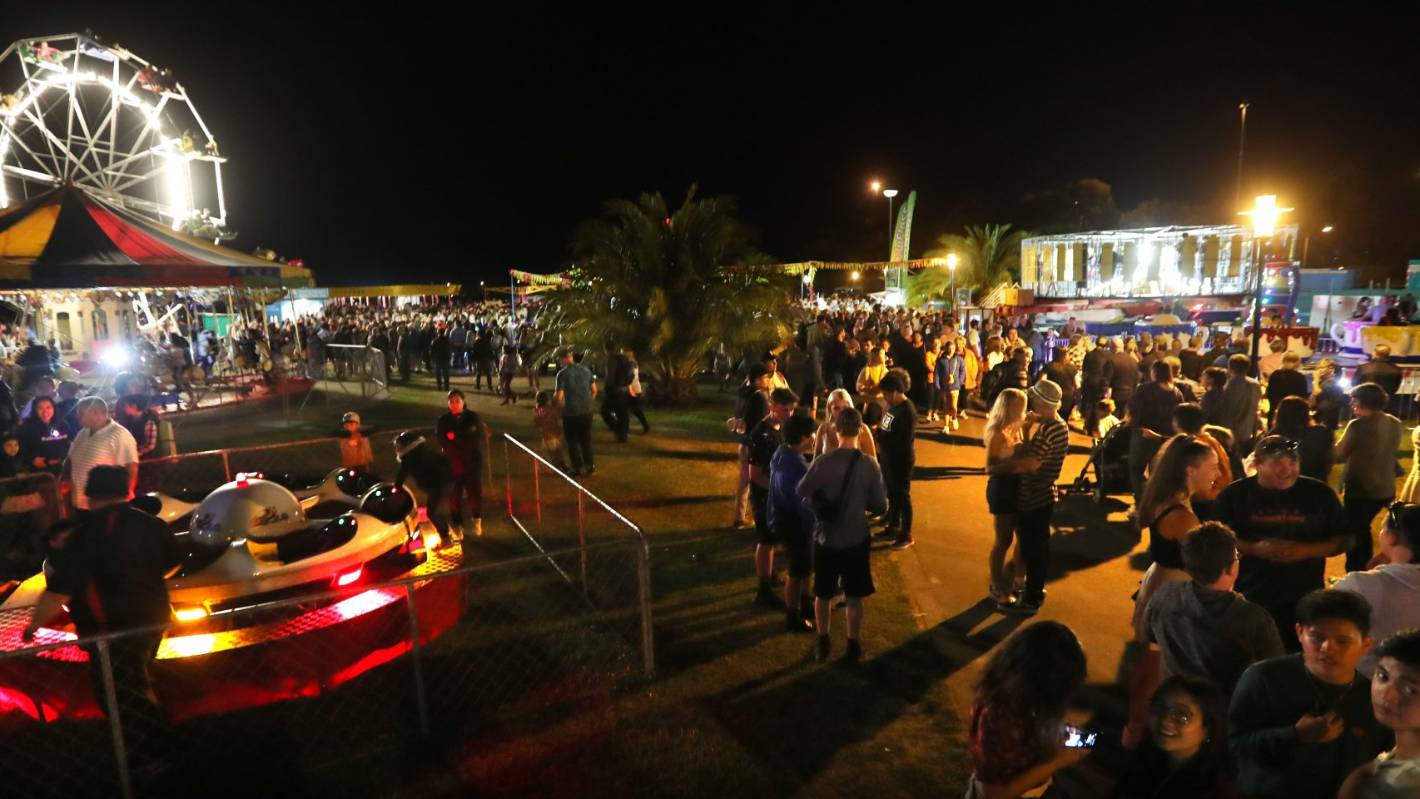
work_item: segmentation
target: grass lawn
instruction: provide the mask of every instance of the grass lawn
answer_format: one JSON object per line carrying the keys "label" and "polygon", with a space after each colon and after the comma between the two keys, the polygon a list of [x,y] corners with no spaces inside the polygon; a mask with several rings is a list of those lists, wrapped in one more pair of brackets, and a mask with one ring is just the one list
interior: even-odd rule
{"label": "grass lawn", "polygon": [[[866,603],[865,662],[854,669],[812,663],[812,637],[783,633],[781,613],[751,610],[753,532],[728,530],[735,450],[722,424],[730,412],[730,397],[707,385],[702,406],[685,412],[650,409],[651,435],[633,432],[631,444],[615,445],[599,421],[594,439],[599,468],[589,487],[640,525],[651,539],[658,675],[567,703],[532,709],[490,727],[459,734],[448,747],[418,746],[418,766],[391,776],[387,759],[369,758],[367,764],[395,779],[372,779],[361,788],[388,795],[606,796],[791,795],[863,796],[887,791],[894,795],[960,795],[967,775],[960,718],[946,691],[946,662],[917,625],[889,551],[874,553],[874,574],[879,592]],[[333,395],[329,407],[318,394],[302,412],[282,415],[280,402],[183,421],[177,436],[184,452],[329,435],[343,410],[359,409],[365,423],[385,430],[430,424],[442,405],[442,395],[426,382],[396,389],[392,398],[363,406]],[[470,400],[493,429],[532,442],[531,402],[502,408],[486,393]],[[842,612],[835,613],[835,652],[842,651]],[[495,464],[503,456],[495,442]]]}

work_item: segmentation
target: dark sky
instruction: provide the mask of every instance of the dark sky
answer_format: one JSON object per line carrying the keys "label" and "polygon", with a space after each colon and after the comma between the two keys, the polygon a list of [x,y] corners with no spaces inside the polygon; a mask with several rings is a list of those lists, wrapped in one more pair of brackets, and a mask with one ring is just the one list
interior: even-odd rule
{"label": "dark sky", "polygon": [[1420,258],[1420,50],[1414,15],[1362,18],[1336,4],[1286,15],[1157,13],[1158,4],[1134,4],[1127,15],[1055,16],[999,3],[986,18],[928,12],[924,5],[664,3],[643,6],[597,3],[572,12],[541,3],[479,4],[446,15],[423,3],[343,4],[303,11],[303,4],[187,3],[162,11],[154,4],[25,4],[0,16],[0,40],[88,28],[177,73],[222,145],[230,218],[244,250],[260,244],[308,261],[322,283],[503,280],[509,267],[548,272],[566,264],[571,229],[608,198],[657,189],[676,202],[694,182],[703,195],[733,194],[769,253],[784,260],[881,258],[885,253],[886,203],[867,194],[872,177],[919,194],[913,256],[966,223],[1070,224],[1068,185],[1088,177],[1108,184],[1120,211],[1151,202],[1156,215],[1229,220],[1235,190],[1239,100],[1250,100],[1244,197],[1267,190],[1297,208],[1304,225],[1334,224],[1333,255],[1402,274],[1406,257]]}

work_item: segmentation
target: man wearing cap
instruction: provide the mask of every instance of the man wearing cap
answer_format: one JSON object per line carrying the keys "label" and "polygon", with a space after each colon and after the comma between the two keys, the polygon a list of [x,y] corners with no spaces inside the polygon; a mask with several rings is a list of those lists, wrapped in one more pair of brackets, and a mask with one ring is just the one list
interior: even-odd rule
{"label": "man wearing cap", "polygon": [[1322,588],[1326,558],[1345,551],[1350,541],[1345,511],[1335,492],[1326,483],[1300,475],[1300,444],[1283,436],[1271,435],[1259,440],[1254,455],[1257,475],[1235,481],[1220,493],[1215,508],[1217,517],[1237,533],[1241,563],[1236,589],[1251,601],[1269,610],[1289,651],[1299,651],[1293,615],[1297,602],[1311,590]]}
{"label": "man wearing cap", "polygon": [[910,490],[915,463],[915,436],[917,421],[917,409],[907,395],[910,380],[902,369],[892,369],[878,384],[887,406],[881,418],[875,436],[888,499],[885,534],[893,539],[892,548],[899,550],[912,546],[914,542],[912,532],[913,513]]}
{"label": "man wearing cap", "polygon": [[461,538],[464,532],[464,516],[465,504],[472,521],[472,531],[475,536],[482,536],[482,510],[481,477],[483,465],[485,431],[479,415],[466,407],[462,390],[454,389],[449,391],[447,396],[449,412],[440,416],[436,423],[435,433],[444,455],[448,458],[452,471],[451,513],[456,537]]}
{"label": "man wearing cap", "polygon": [[394,445],[399,467],[394,483],[407,487],[415,497],[423,496],[427,516],[438,532],[442,548],[453,545],[449,521],[449,503],[453,473],[448,460],[442,453],[428,444],[426,439],[415,431],[404,431],[395,438]]}
{"label": "man wearing cap", "polygon": [[342,468],[360,471],[368,471],[373,465],[373,455],[370,443],[361,430],[361,420],[358,413],[351,411],[344,414],[342,418],[342,431],[346,438],[341,442]]}
{"label": "man wearing cap", "polygon": [[101,397],[87,397],[78,403],[75,410],[81,429],[74,439],[63,467],[63,482],[70,486],[72,503],[77,510],[86,511],[90,508],[86,488],[90,471],[98,466],[109,465],[125,467],[129,475],[129,499],[137,482],[139,457],[135,439],[127,429],[110,419],[108,405]]}
{"label": "man wearing cap", "polygon": [[1035,615],[1045,600],[1045,581],[1049,566],[1049,544],[1050,524],[1056,499],[1056,485],[1069,445],[1068,429],[1059,416],[1062,393],[1059,386],[1048,379],[1042,379],[1027,391],[1030,412],[1027,417],[1025,435],[1027,443],[1021,455],[991,468],[999,472],[1021,474],[1021,481],[1017,501],[1019,510],[1017,532],[1020,553],[1027,572],[1025,591],[1018,601],[997,604],[1000,611],[1021,615]]}
{"label": "man wearing cap", "polygon": [[589,369],[576,361],[570,348],[564,348],[559,353],[559,362],[562,367],[556,375],[556,403],[562,410],[565,438],[570,461],[572,475],[591,474],[595,471],[594,457],[591,449],[592,404],[597,395],[597,387]]}
{"label": "man wearing cap", "polygon": [[[67,606],[80,638],[139,628],[149,628],[169,622],[171,611],[165,581],[166,574],[181,562],[183,553],[165,522],[126,504],[131,495],[128,469],[115,465],[96,465],[85,475],[85,506],[91,511],[79,519],[62,522],[51,530],[48,582],[21,637],[32,641],[38,629]],[[163,717],[147,671],[164,633],[161,628],[109,639],[108,654],[125,741],[138,764],[158,753],[155,739],[162,731]],[[102,661],[95,647],[85,645],[95,695],[109,716]]]}

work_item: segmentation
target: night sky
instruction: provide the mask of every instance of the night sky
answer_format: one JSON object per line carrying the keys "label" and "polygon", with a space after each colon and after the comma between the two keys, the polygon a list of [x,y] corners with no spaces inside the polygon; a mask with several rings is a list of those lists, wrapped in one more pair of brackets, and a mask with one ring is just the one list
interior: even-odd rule
{"label": "night sky", "polygon": [[1420,258],[1420,49],[1414,17],[1361,18],[1338,6],[1288,15],[1157,14],[1158,3],[1132,5],[1130,15],[1049,16],[1003,5],[990,17],[932,16],[922,6],[728,3],[584,4],[576,12],[532,2],[446,15],[424,4],[302,6],[188,3],[161,12],[156,4],[8,4],[0,21],[0,40],[89,29],[176,73],[221,143],[231,222],[242,250],[261,245],[307,261],[323,284],[505,280],[508,267],[549,272],[567,265],[571,230],[609,198],[659,189],[675,204],[694,182],[702,195],[733,195],[769,254],[785,261],[881,259],[886,249],[886,202],[867,193],[871,178],[919,194],[912,255],[966,224],[1000,222],[1054,230],[1132,223],[1233,221],[1240,100],[1250,101],[1243,196],[1277,192],[1304,226],[1337,225],[1327,243],[1313,243],[1312,266],[1332,261],[1365,266],[1372,277],[1403,275],[1406,258]]}

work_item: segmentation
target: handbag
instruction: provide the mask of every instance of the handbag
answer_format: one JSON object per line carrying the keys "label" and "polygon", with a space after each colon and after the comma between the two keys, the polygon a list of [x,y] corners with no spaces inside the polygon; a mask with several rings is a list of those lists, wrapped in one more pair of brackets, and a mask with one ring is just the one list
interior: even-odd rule
{"label": "handbag", "polygon": [[813,509],[820,522],[829,523],[837,521],[841,512],[841,503],[850,479],[862,455],[861,451],[855,450],[852,461],[845,471],[837,497],[831,499],[825,496],[821,489],[815,491],[811,498]]}

